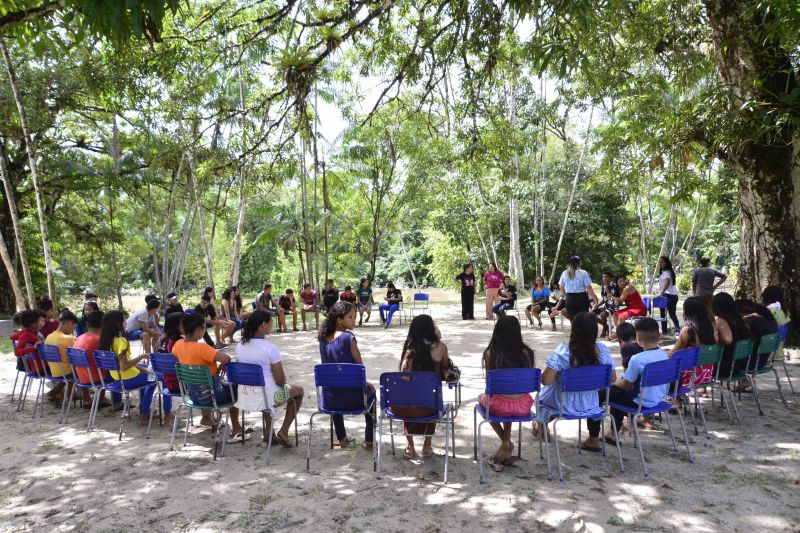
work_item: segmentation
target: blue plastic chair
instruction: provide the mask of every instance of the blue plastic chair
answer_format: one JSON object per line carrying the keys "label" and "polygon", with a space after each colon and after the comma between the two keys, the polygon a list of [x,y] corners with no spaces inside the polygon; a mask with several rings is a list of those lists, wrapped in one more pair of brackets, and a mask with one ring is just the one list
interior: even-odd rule
{"label": "blue plastic chair", "polygon": [[[17,412],[21,412],[24,409],[28,394],[34,381],[38,380],[39,384],[37,391],[36,401],[34,407],[33,418],[36,419],[36,414],[39,409],[39,398],[42,392],[44,380],[47,376],[44,364],[40,359],[38,349],[20,357],[24,370],[24,376],[18,399],[17,408]],[[40,370],[31,370],[34,366]],[[43,401],[41,408],[43,414]]]}
{"label": "blue plastic chair", "polygon": [[[264,400],[264,404],[268,408],[261,413],[270,412],[270,424],[269,433],[267,439],[268,444],[266,462],[268,466],[270,464],[271,450],[276,414],[276,407],[272,398],[268,397],[266,385],[261,365],[250,363],[231,362],[226,365],[225,369],[229,385],[232,398],[235,398],[233,386],[260,388],[262,392]],[[295,431],[295,445],[299,445],[299,439],[297,423],[297,411],[295,406],[295,417],[294,421]],[[240,424],[244,427],[245,420],[244,409],[240,409],[242,419]],[[295,405],[294,399],[289,399],[287,403],[291,403]],[[245,441],[244,432],[242,432],[242,445]],[[264,425],[263,415],[262,417],[262,425]],[[265,425],[263,430],[266,431]]]}
{"label": "blue plastic chair", "polygon": [[[333,449],[334,444],[332,415],[352,416],[357,415],[366,415],[375,418],[374,411],[375,398],[370,398],[371,391],[367,382],[365,367],[360,364],[330,363],[315,365],[314,370],[315,385],[317,394],[317,411],[311,414],[309,421],[309,430],[307,447],[306,470],[310,469],[310,461],[311,443],[313,431],[313,417],[319,414],[330,416],[330,448]],[[327,407],[324,401],[323,388],[346,389],[355,389],[363,392],[363,404],[350,410],[340,410]],[[376,460],[373,451],[373,470],[377,469]],[[373,449],[377,448],[373,444]]]}
{"label": "blue plastic chair", "polygon": [[[123,380],[113,380],[108,374],[101,374],[102,388],[111,393],[117,393],[122,395],[123,401],[123,409],[120,422],[118,440],[121,441],[124,423],[126,416],[130,417],[130,393],[150,386],[154,386],[155,382],[148,382],[148,384],[130,389],[126,387]],[[93,356],[95,361],[96,366],[99,370],[108,372],[113,371],[119,373],[120,371],[119,361],[116,352],[98,349],[93,352]],[[93,417],[96,417],[96,413],[99,402],[95,402]]]}
{"label": "blue plastic chair", "polygon": [[[173,392],[168,389],[164,380],[164,374],[176,374],[176,365],[179,361],[172,353],[154,352],[150,354],[150,361],[153,371],[156,376],[156,386],[153,399],[154,402],[156,393],[159,398],[159,413],[161,412],[160,408],[164,397],[170,397],[181,398],[180,392]],[[151,428],[154,416],[154,411],[151,407],[146,438],[150,439]],[[158,424],[163,425],[163,418],[159,415],[160,420]]]}
{"label": "blue plastic chair", "polygon": [[[606,458],[604,423],[605,418],[610,418],[616,435],[617,430],[613,419],[608,411],[608,404],[613,371],[613,365],[590,365],[566,369],[561,374],[560,405],[560,412],[558,416],[553,422],[553,433],[559,471],[560,482],[564,481],[563,470],[560,455],[560,449],[557,431],[557,423],[562,420],[578,420],[578,454],[582,453],[581,446],[582,442],[581,429],[582,420],[601,418],[601,437],[602,455]],[[595,409],[581,413],[572,413],[564,411],[566,395],[570,393],[605,390],[605,397],[604,406],[598,405]],[[543,431],[547,452],[548,474],[548,480],[552,479],[547,431]],[[618,441],[616,445],[620,466],[620,472],[624,472],[620,446]]]}
{"label": "blue plastic chair", "polygon": [[[640,384],[642,395],[647,388],[666,384],[672,384],[672,395],[676,394],[680,376],[680,360],[673,358],[650,363],[643,368]],[[639,448],[644,477],[648,478],[649,474],[645,461],[642,444],[640,438],[636,421],[640,415],[650,415],[660,413],[666,413],[666,418],[672,441],[673,449],[677,452],[677,446],[669,415],[672,404],[663,400],[653,407],[645,408],[641,403],[635,408],[625,405],[609,402],[609,406],[625,412],[631,417],[631,426],[634,430],[634,446]],[[690,463],[694,463],[681,410],[677,410],[685,442]]]}
{"label": "blue plastic chair", "polygon": [[[67,423],[74,394],[76,389],[87,389],[95,391],[91,406],[87,426],[87,432],[90,431],[95,422],[93,416],[97,410],[95,407],[99,402],[102,383],[95,383],[92,373],[92,366],[84,349],[68,347],[66,350],[69,364],[72,366],[75,379],[65,415],[64,422]],[[86,368],[90,379],[90,383],[83,383],[78,379],[77,375],[74,371],[75,368]]]}
{"label": "blue plastic chair", "polygon": [[[25,381],[25,370],[18,370],[15,379],[12,390],[11,398],[10,400],[13,405],[14,401],[14,398],[20,374],[24,375],[23,376],[23,384]],[[16,341],[9,339],[12,345],[12,352],[15,352],[17,344]],[[18,402],[21,394],[16,398]]]}
{"label": "blue plastic chair", "polygon": [[417,292],[413,296],[413,301],[410,310],[412,318],[415,316],[415,311],[418,311],[424,314],[424,313],[431,314],[429,304],[430,294]]}
{"label": "blue plastic chair", "polygon": [[[479,402],[475,404],[473,412],[473,438],[474,458],[478,462],[479,474],[479,482],[484,484],[483,475],[483,453],[481,434],[481,428],[484,423],[519,423],[519,432],[517,454],[521,460],[522,436],[522,422],[532,422],[538,411],[538,394],[541,388],[541,370],[537,368],[516,368],[512,369],[505,369],[491,370],[486,373],[486,384],[485,389],[486,407],[482,406]],[[501,394],[505,395],[518,394],[528,394],[537,393],[534,410],[523,416],[517,417],[500,417],[491,413],[491,395]],[[479,413],[483,420],[478,424],[477,419]]]}
{"label": "blue plastic chair", "polygon": [[[58,345],[41,344],[37,347],[40,359],[45,364],[53,363],[59,365],[62,376],[55,377],[50,374],[45,374],[44,379],[40,381],[39,392],[37,396],[37,403],[42,395],[44,382],[49,382],[55,385],[61,383],[68,384],[73,381],[71,375],[65,375],[65,369]],[[59,423],[63,423],[68,396],[65,391],[63,395],[61,409],[59,415]],[[34,418],[36,410],[34,408]]]}
{"label": "blue plastic chair", "polygon": [[[394,435],[418,436],[433,437],[438,435],[422,435],[399,432],[395,433],[394,422],[401,422],[443,424],[445,428],[445,444],[444,481],[446,485],[448,475],[450,434],[453,430],[454,418],[453,406],[443,402],[442,382],[437,372],[391,372],[380,374],[380,413],[378,423],[378,435],[376,459],[376,478],[381,479],[381,448],[383,432],[383,420],[388,419],[393,456],[395,454]],[[434,414],[424,417],[402,417],[392,410],[397,407],[415,407],[432,409]]]}
{"label": "blue plastic chair", "polygon": [[633,316],[626,319],[626,322],[630,322],[630,323],[634,324],[643,318],[647,317],[652,315],[653,299],[650,297],[642,297],[643,304],[646,310],[646,316]]}
{"label": "blue plastic chair", "polygon": [[[674,326],[671,321],[667,313],[668,303],[668,299],[664,296],[657,296],[652,299],[648,308],[648,313],[652,318],[658,322],[666,322],[668,330],[674,330]],[[654,315],[656,309],[664,311],[664,317]]]}
{"label": "blue plastic chair", "polygon": [[[781,341],[781,349],[776,353],[775,362],[780,361],[784,370],[790,388],[791,394],[796,394],[785,362],[786,355],[785,353],[786,349],[785,345],[789,330],[789,323],[787,323],[778,327],[778,331]],[[13,400],[13,392],[12,394],[12,402]]]}

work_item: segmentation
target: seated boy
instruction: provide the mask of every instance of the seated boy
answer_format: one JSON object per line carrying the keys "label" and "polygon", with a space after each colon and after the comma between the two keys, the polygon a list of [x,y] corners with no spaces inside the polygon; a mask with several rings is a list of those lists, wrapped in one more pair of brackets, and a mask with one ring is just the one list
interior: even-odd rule
{"label": "seated boy", "polygon": [[[610,402],[636,408],[641,403],[644,408],[652,407],[659,403],[665,396],[668,390],[668,384],[650,387],[643,394],[639,389],[638,384],[645,366],[650,363],[668,359],[668,355],[658,344],[661,337],[658,323],[650,317],[645,317],[638,321],[635,327],[636,339],[642,347],[643,351],[632,356],[628,363],[628,367],[623,375],[612,386],[610,393]],[[611,407],[611,414],[616,424],[616,428],[620,428],[626,413],[622,410]],[[619,436],[613,432],[614,427],[606,440],[612,444]]]}
{"label": "seated boy", "polygon": [[[230,356],[200,341],[206,331],[206,319],[202,314],[194,313],[184,316],[181,323],[184,333],[184,338],[176,342],[171,351],[178,359],[181,364],[207,366],[211,372],[214,387],[213,391],[206,387],[189,387],[189,398],[194,402],[205,405],[213,405],[212,392],[216,400],[217,405],[231,403],[237,399],[231,397],[230,390],[228,383],[220,378],[220,374],[231,360]],[[242,439],[242,428],[239,417],[239,410],[231,404],[230,410],[231,434],[227,442],[234,442]],[[200,425],[211,426],[213,422],[211,410],[203,409]],[[250,437],[246,434],[245,439]]]}
{"label": "seated boy", "polygon": [[[45,340],[45,344],[57,346],[62,360],[61,364],[57,363],[48,362],[50,373],[53,377],[64,377],[70,380],[73,379],[72,369],[68,362],[66,348],[73,347],[75,340],[74,333],[79,319],[70,311],[66,310],[61,313],[59,317],[59,325],[56,331],[49,334]],[[49,398],[56,402],[63,400],[63,394],[69,395],[73,384],[69,382],[69,387],[65,392],[65,382],[59,382],[51,391],[53,395]]]}
{"label": "seated boy", "polygon": [[[278,299],[278,307],[283,310],[284,315],[288,314],[292,314],[293,331],[298,332],[297,323],[298,313],[295,300],[292,289],[286,289],[285,294],[280,296]],[[284,317],[283,325],[285,331],[288,331]]]}
{"label": "seated boy", "polygon": [[632,356],[641,352],[644,350],[640,344],[636,341],[636,331],[634,327],[631,323],[627,322],[620,324],[616,331],[621,353],[622,365],[626,371],[628,368],[629,362]]}
{"label": "seated boy", "polygon": [[344,291],[340,295],[340,300],[343,301],[348,302],[354,305],[357,303],[358,298],[356,294],[352,291],[352,287],[348,285],[349,286],[345,286]]}
{"label": "seated boy", "polygon": [[310,312],[314,312],[317,330],[319,327],[319,313],[318,296],[317,291],[313,290],[310,283],[304,285],[303,289],[300,293],[300,297],[302,304],[302,312],[303,330],[307,330],[306,321],[306,314]]}

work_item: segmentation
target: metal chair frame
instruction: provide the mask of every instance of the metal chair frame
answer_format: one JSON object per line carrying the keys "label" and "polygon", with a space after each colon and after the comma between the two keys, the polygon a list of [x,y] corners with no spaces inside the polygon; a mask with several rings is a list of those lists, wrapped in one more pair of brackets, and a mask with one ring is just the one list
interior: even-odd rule
{"label": "metal chair frame", "polygon": [[[130,393],[156,384],[153,382],[133,388],[126,387],[123,379],[115,380],[108,374],[101,373],[101,378],[102,388],[112,393],[121,393],[123,400],[123,406],[118,435],[118,440],[121,441],[126,416],[130,419]],[[118,357],[116,353],[111,351],[95,349],[93,353],[94,360],[97,368],[108,372],[115,371],[121,377],[121,372]],[[93,410],[93,421],[96,417],[96,412],[100,402],[95,402]]]}
{"label": "metal chair frame", "polygon": [[[64,366],[59,347],[55,345],[45,344],[40,344],[38,347],[39,356],[43,364],[57,364],[60,368],[61,376],[55,377],[50,374],[46,374],[42,383],[40,383],[40,396],[42,391],[41,387],[45,381],[55,384],[62,383],[67,387],[74,381],[66,376],[65,367]],[[59,417],[59,424],[63,423],[64,419],[64,415],[68,398],[71,399],[73,387],[69,395],[65,391],[63,395]]]}
{"label": "metal chair frame", "polygon": [[82,383],[78,378],[76,372],[73,387],[64,420],[64,424],[68,422],[73,396],[77,388],[86,388],[94,391],[93,397],[88,419],[86,431],[89,432],[94,425],[97,408],[99,404],[100,394],[102,387],[102,383],[95,383],[92,373],[92,367],[85,350],[78,348],[71,347],[66,349],[68,360],[73,369],[78,368],[86,368],[89,374],[90,384]]}

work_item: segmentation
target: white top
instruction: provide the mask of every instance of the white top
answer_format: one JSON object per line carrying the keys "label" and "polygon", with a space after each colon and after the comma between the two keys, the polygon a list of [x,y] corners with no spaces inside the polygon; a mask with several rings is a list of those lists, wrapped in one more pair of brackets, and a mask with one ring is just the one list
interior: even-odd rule
{"label": "white top", "polygon": [[148,311],[146,307],[141,309],[130,315],[126,322],[125,329],[127,331],[142,330],[141,322],[149,323],[149,315]]}
{"label": "white top", "polygon": [[[672,281],[670,273],[667,269],[661,273],[659,279],[659,283],[660,291],[665,294],[674,295],[678,295],[677,287]],[[669,288],[664,292],[664,287],[667,283],[668,281],[670,284]]]}
{"label": "white top", "polygon": [[265,403],[264,394],[260,387],[238,386],[238,399],[235,406],[249,412],[256,412],[268,410],[273,411],[274,395],[277,388],[271,368],[272,364],[281,362],[280,353],[274,345],[265,339],[261,338],[253,338],[245,343],[239,343],[236,348],[236,362],[256,364],[261,366],[266,386],[267,403]]}
{"label": "white top", "polygon": [[587,287],[591,286],[591,280],[589,274],[585,271],[581,269],[577,269],[575,272],[575,277],[570,280],[567,269],[561,275],[559,282],[560,285],[564,286],[566,294],[570,294],[586,292]]}

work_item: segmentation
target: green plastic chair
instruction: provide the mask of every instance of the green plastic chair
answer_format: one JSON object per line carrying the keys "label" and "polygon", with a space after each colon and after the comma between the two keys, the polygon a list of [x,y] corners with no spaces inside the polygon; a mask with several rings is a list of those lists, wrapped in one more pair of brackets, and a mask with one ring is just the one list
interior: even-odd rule
{"label": "green plastic chair", "polygon": [[[693,382],[692,389],[696,411],[699,411],[706,435],[707,440],[711,438],[698,392],[698,389],[702,388],[711,389],[712,406],[714,399],[714,390],[716,387],[716,382],[713,374],[710,380],[703,382],[699,382],[695,381],[696,373],[692,375]],[[703,345],[699,347],[699,354],[697,366],[713,364],[717,368],[722,358],[724,350],[724,346],[717,344],[712,345]],[[695,435],[699,434],[695,418],[693,415],[692,419],[694,426]]]}
{"label": "green plastic chair", "polygon": [[[738,372],[735,369],[737,361],[746,360],[748,362],[752,353],[753,341],[750,339],[745,339],[737,342],[734,348],[731,365],[731,369],[728,376],[719,376],[721,365],[718,364],[716,380],[721,385],[726,385],[726,387],[720,387],[721,395],[721,403],[725,406],[729,416],[729,421],[733,421],[731,413],[730,405],[733,405],[733,411],[736,417],[737,423],[741,426],[741,421],[736,403],[734,399],[734,394],[730,387],[730,383],[736,383],[742,380],[749,380],[749,376],[746,371],[746,369]],[[730,404],[724,400],[724,393],[726,389],[730,400]]]}
{"label": "green plastic chair", "polygon": [[[175,412],[175,416],[170,443],[171,451],[177,429],[178,418],[182,407],[190,410],[213,411],[217,416],[219,423],[214,433],[214,457],[216,461],[220,439],[222,444],[219,456],[224,457],[228,428],[227,419],[222,423],[222,411],[230,408],[234,403],[218,404],[215,395],[211,393],[212,404],[200,404],[191,400],[189,396],[189,385],[207,387],[213,390],[213,382],[210,370],[206,365],[186,365],[178,363],[176,367],[176,373],[180,388],[182,402]],[[183,443],[184,448],[186,446],[191,416],[186,418],[186,425]]]}
{"label": "green plastic chair", "polygon": [[[775,379],[783,404],[788,407],[788,403],[784,395],[777,370],[774,365],[775,361],[776,353],[780,347],[781,341],[779,333],[764,335],[760,340],[755,358],[751,363],[754,368],[751,369],[749,363],[747,372],[749,380],[752,386],[755,399],[758,409],[760,415],[764,415],[760,401],[760,395],[756,383],[756,377],[771,372],[774,374]],[[763,353],[768,355],[766,364],[761,367],[756,368],[758,360]]]}

